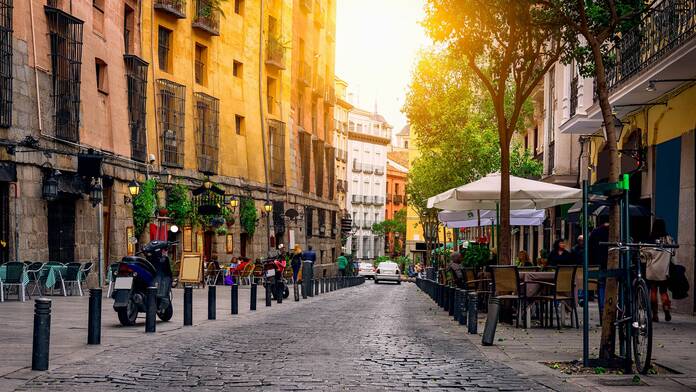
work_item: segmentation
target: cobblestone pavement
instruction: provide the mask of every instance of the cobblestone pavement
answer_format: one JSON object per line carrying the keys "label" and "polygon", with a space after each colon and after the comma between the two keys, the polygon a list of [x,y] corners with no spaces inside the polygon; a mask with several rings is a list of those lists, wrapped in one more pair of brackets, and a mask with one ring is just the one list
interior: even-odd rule
{"label": "cobblestone pavement", "polygon": [[361,286],[325,294],[300,303],[286,302],[268,309],[261,307],[256,313],[234,320],[223,320],[161,334],[149,335],[134,341],[124,341],[122,347],[112,348],[41,373],[31,372],[32,378],[15,390],[88,391],[123,390],[334,390],[439,390],[449,389],[493,391],[548,390],[544,386],[519,376],[515,370],[487,359],[462,335],[464,331],[450,320],[411,284],[391,285],[368,282]]}

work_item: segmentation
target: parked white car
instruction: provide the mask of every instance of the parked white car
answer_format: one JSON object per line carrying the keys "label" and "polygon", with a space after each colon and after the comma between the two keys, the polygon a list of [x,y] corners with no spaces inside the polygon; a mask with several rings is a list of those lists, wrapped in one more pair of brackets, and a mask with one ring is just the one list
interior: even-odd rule
{"label": "parked white car", "polygon": [[373,279],[375,275],[375,270],[373,264],[368,262],[360,262],[358,266],[358,274],[359,276],[363,276],[367,279]]}
{"label": "parked white car", "polygon": [[397,284],[401,284],[401,277],[399,267],[395,262],[390,261],[386,261],[379,264],[375,272],[374,279],[376,284],[382,281],[388,281],[397,282]]}

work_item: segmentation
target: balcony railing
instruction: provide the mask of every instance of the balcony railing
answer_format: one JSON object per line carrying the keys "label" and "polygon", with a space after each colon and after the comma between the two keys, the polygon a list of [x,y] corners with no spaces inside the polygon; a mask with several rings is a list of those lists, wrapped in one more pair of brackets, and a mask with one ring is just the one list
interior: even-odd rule
{"label": "balcony railing", "polygon": [[219,23],[220,13],[215,4],[215,0],[196,0],[196,5],[195,16],[193,20],[192,26],[208,33],[214,36],[219,36]]}
{"label": "balcony railing", "polygon": [[312,91],[314,96],[318,98],[323,96],[324,92],[324,79],[321,77],[317,75],[314,79],[312,85]]}
{"label": "balcony railing", "polygon": [[647,67],[660,60],[693,37],[696,30],[696,0],[664,0],[656,5],[644,18],[639,26],[624,34],[621,38],[610,50],[608,58],[615,59],[611,65],[607,66],[606,76],[608,89],[611,91]]}
{"label": "balcony railing", "polygon": [[373,224],[374,223],[370,220],[366,220],[362,222],[362,228],[365,229],[371,229]]}
{"label": "balcony railing", "polygon": [[368,205],[372,204],[372,196],[366,195],[364,195],[362,196],[363,200],[363,204]]}
{"label": "balcony railing", "polygon": [[363,169],[363,164],[357,161],[357,159],[354,159],[353,162],[353,166],[352,168],[353,172],[361,172]]}
{"label": "balcony railing", "polygon": [[377,175],[383,175],[384,173],[384,168],[383,168],[380,166],[375,166],[374,169],[374,173]]}
{"label": "balcony railing", "polygon": [[374,196],[374,205],[375,205],[379,206],[384,205],[384,197],[380,196]]}
{"label": "balcony railing", "polygon": [[394,195],[393,202],[393,204],[398,205],[403,204],[401,203],[405,201],[405,199],[403,195]]}
{"label": "balcony railing", "polygon": [[329,83],[325,86],[324,99],[325,103],[330,106],[334,106],[336,101],[335,93],[335,89],[334,86]]}
{"label": "balcony railing", "polygon": [[374,168],[373,165],[367,164],[362,164],[362,169],[363,173],[367,174],[371,174],[374,172]]}
{"label": "balcony railing", "polygon": [[387,194],[386,197],[386,203],[392,203],[393,199],[393,195],[391,194]]}
{"label": "balcony railing", "polygon": [[280,39],[272,36],[268,39],[267,43],[266,54],[266,64],[275,67],[279,69],[285,69],[284,60],[285,47],[283,45]]}
{"label": "balcony railing", "polygon": [[578,102],[578,77],[579,76],[575,75],[571,82],[570,87],[570,117],[575,116],[577,110]]}
{"label": "balcony railing", "polygon": [[186,18],[186,0],[154,0],[154,8],[170,13],[176,17],[181,19]]}
{"label": "balcony railing", "polygon": [[363,200],[362,195],[357,195],[353,194],[351,198],[351,202],[354,204],[361,204]]}

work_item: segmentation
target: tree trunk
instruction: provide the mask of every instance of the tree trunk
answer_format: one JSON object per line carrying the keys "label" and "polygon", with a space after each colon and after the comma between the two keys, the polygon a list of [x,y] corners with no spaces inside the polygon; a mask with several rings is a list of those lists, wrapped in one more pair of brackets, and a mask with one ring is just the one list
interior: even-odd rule
{"label": "tree trunk", "polygon": [[[606,141],[609,152],[609,183],[614,183],[619,180],[620,172],[620,163],[612,111],[609,101],[609,94],[606,79],[606,71],[599,45],[591,45],[596,66],[595,75],[597,83],[599,103],[601,110],[607,137]],[[602,330],[600,350],[600,358],[609,359],[615,355],[615,337],[616,329],[614,325],[616,318],[616,306],[618,299],[618,284],[616,278],[606,278],[604,307],[602,319]],[[618,204],[618,198],[610,198],[610,217],[609,242],[619,241],[620,231],[620,213]],[[619,269],[619,257],[618,252],[610,252],[607,264],[607,270]]]}
{"label": "tree trunk", "polygon": [[507,138],[501,138],[500,142],[501,150],[501,178],[500,209],[498,239],[498,265],[511,265],[511,242],[510,219],[510,153],[509,142],[506,141]]}

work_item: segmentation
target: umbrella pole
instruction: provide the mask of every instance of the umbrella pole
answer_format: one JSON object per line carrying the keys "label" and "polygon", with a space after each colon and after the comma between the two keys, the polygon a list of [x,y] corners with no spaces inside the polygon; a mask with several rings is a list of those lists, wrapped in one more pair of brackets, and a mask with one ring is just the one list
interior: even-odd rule
{"label": "umbrella pole", "polygon": [[582,188],[583,192],[582,219],[583,224],[582,227],[584,241],[583,242],[583,318],[583,367],[589,367],[589,305],[588,301],[589,297],[588,292],[589,281],[588,277],[589,273],[589,245],[588,222],[588,185],[587,180],[583,180]]}

